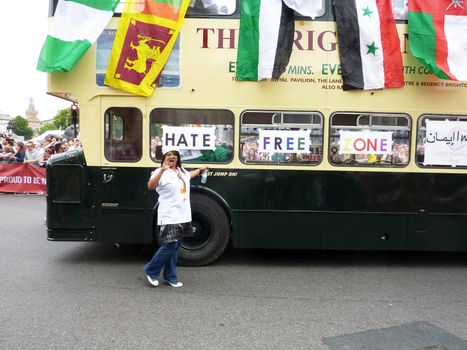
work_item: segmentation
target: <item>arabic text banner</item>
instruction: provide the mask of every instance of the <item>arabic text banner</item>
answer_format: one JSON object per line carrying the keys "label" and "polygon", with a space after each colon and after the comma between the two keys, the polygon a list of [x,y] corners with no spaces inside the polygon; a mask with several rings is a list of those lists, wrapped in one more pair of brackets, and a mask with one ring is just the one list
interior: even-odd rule
{"label": "arabic text banner", "polygon": [[467,165],[467,122],[463,121],[437,120],[426,120],[426,132],[424,164],[429,165],[465,166]]}

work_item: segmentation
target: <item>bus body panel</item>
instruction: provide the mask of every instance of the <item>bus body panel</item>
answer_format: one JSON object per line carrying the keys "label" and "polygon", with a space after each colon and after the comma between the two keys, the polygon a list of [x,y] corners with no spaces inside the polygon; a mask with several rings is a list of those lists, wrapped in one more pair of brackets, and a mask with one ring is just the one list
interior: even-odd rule
{"label": "bus body panel", "polygon": [[[326,14],[313,21],[301,18],[295,22],[294,49],[285,73],[276,81],[246,82],[236,81],[236,62],[239,26],[239,0],[232,15],[198,16],[188,13],[180,33],[178,48],[168,74],[180,84],[170,87],[160,86],[147,98],[97,84],[105,72],[105,55],[110,53],[110,44],[119,22],[118,16],[113,17],[104,34],[107,41],[97,41],[69,73],[49,73],[48,92],[80,103],[80,136],[86,152],[59,155],[47,165],[47,215],[48,239],[130,243],[156,243],[157,194],[146,187],[151,172],[160,165],[160,158],[153,153],[151,143],[164,126],[217,127],[231,133],[230,158],[222,161],[196,161],[196,157],[183,163],[187,170],[207,166],[210,170],[207,184],[201,185],[198,178],[192,179],[192,198],[196,194],[196,228],[205,230],[185,248],[184,261],[209,263],[221,253],[206,257],[206,250],[225,249],[226,236],[235,248],[467,251],[467,166],[430,166],[423,163],[419,146],[424,146],[427,126],[426,119],[467,121],[467,91],[465,83],[438,80],[409,53],[407,21],[398,21],[397,25],[404,65],[405,88],[365,91],[343,91],[336,30],[330,0],[326,0]],[[407,147],[405,163],[357,164],[356,154],[340,163],[334,162],[332,150],[341,131],[355,131],[360,125],[351,119],[395,116],[399,117],[390,130],[395,137],[405,133],[403,142]],[[311,114],[310,131],[318,125],[318,147],[310,147],[320,160],[314,163],[248,161],[242,153],[249,137],[260,129],[297,130],[303,125],[274,120],[276,114],[301,114]],[[134,109],[123,124],[114,126],[111,121],[119,118],[125,109]],[[228,120],[222,126],[199,122],[205,115],[214,120]],[[369,122],[357,131],[372,131],[373,123]],[[270,124],[264,123],[265,112],[272,115]],[[193,120],[185,120],[190,110]]]}

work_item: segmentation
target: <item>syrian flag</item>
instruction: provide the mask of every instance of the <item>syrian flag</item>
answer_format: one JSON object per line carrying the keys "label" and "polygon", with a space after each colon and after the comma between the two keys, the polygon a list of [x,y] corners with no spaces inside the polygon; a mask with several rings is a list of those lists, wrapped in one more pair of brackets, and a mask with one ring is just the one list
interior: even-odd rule
{"label": "syrian flag", "polygon": [[367,90],[389,87],[404,87],[402,56],[400,49],[400,43],[392,11],[391,0],[334,0],[335,14],[338,36],[339,52],[344,90],[362,89]]}
{"label": "syrian flag", "polygon": [[37,69],[44,72],[52,72],[56,71],[65,72],[70,71],[76,63],[99,37],[112,17],[115,9],[121,0],[59,0],[55,13],[51,27],[42,49],[38,60]]}
{"label": "syrian flag", "polygon": [[409,48],[413,56],[417,58],[422,64],[438,77],[442,79],[457,80],[467,80],[467,66],[466,62],[467,52],[467,11],[465,2],[458,0],[409,0],[408,26],[409,34]]}
{"label": "syrian flag", "polygon": [[237,80],[257,81],[270,78],[277,79],[285,71],[291,55],[294,36],[294,10],[303,15],[313,18],[324,14],[324,1],[320,0],[242,0],[241,4],[239,41],[237,55],[237,65],[236,74]]}

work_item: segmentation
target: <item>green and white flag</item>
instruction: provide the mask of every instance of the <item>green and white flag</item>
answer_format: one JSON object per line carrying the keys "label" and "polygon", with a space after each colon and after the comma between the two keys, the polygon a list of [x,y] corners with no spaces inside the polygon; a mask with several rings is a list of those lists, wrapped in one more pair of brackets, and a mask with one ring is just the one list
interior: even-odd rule
{"label": "green and white flag", "polygon": [[325,0],[241,0],[239,41],[237,55],[237,69],[236,76],[238,80],[258,81],[269,78],[278,79],[285,70],[291,55],[294,36],[294,11],[312,18],[323,15],[325,10]]}
{"label": "green and white flag", "polygon": [[70,71],[77,62],[97,39],[103,31],[110,20],[120,0],[59,0],[55,13],[51,27],[40,54],[37,66],[37,69],[44,72],[52,72],[56,71],[65,72]]}

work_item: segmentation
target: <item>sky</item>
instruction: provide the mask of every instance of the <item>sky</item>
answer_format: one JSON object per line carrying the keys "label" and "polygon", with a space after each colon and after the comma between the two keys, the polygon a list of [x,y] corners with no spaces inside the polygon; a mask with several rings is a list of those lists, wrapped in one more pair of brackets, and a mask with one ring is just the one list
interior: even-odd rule
{"label": "sky", "polygon": [[58,110],[70,107],[70,102],[46,94],[46,73],[36,71],[37,60],[41,49],[47,35],[49,0],[28,0],[24,1],[8,0],[3,3],[0,13],[0,41],[1,45],[0,58],[0,112],[9,115],[14,118],[18,115],[25,117],[25,113],[29,105],[29,99],[32,98],[40,120],[46,120],[51,119],[56,115]]}

